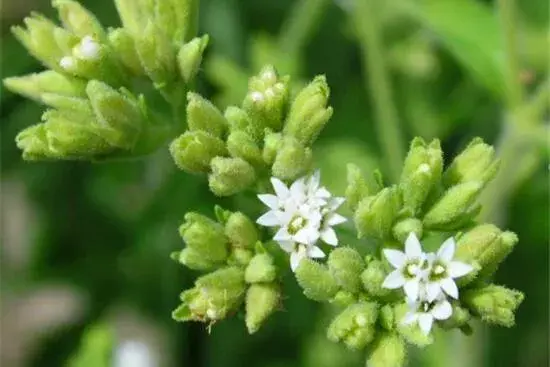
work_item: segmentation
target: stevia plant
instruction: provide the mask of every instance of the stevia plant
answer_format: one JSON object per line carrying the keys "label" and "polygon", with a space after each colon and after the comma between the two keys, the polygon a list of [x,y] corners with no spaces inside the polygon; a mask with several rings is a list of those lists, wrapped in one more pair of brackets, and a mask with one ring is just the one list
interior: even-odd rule
{"label": "stevia plant", "polygon": [[[203,322],[209,328],[229,316],[243,311],[248,333],[255,333],[284,303],[283,273],[291,272],[308,299],[333,306],[337,314],[327,328],[327,339],[345,344],[349,349],[366,349],[368,366],[392,367],[405,365],[407,343],[422,347],[433,342],[435,328],[473,333],[472,323],[476,318],[493,325],[514,326],[514,314],[524,298],[521,292],[491,283],[491,278],[519,240],[515,234],[477,220],[481,207],[477,200],[500,167],[493,148],[477,137],[446,165],[439,141],[413,138],[398,181],[390,185],[378,170],[367,176],[356,166],[348,165],[348,186],[345,193],[331,193],[322,183],[322,173],[313,165],[314,143],[334,113],[329,104],[330,89],[324,76],[317,76],[295,94],[290,91],[290,76],[282,76],[269,64],[249,79],[248,89],[240,104],[222,109],[193,90],[193,81],[199,69],[209,36],[196,37],[198,2],[185,0],[115,0],[123,27],[106,30],[89,11],[73,0],[54,0],[62,26],[36,13],[25,19],[25,27],[14,27],[13,32],[30,53],[48,69],[40,73],[5,79],[6,87],[47,106],[41,122],[24,130],[15,138],[25,160],[102,160],[138,157],[167,147],[177,167],[190,174],[202,175],[211,192],[218,197],[253,194],[266,212],[257,218],[239,208],[228,210],[215,206],[212,217],[193,212],[186,214],[179,231],[186,246],[171,257],[186,267],[202,273],[191,288],[180,293],[181,304],[172,312],[174,320]],[[360,246],[340,242],[338,232],[353,221]],[[340,210],[344,204],[353,212],[347,219]]]}

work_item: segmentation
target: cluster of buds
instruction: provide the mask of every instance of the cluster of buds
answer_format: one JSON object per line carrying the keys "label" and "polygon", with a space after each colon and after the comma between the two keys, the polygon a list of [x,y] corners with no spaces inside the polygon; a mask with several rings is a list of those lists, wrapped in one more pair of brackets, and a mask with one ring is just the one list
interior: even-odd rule
{"label": "cluster of buds", "polygon": [[184,249],[171,255],[174,259],[191,269],[211,272],[197,279],[193,288],[183,292],[181,296],[182,303],[173,313],[174,319],[180,321],[198,321],[211,324],[236,312],[244,305],[246,314],[245,320],[249,333],[254,333],[279,306],[281,295],[277,272],[273,257],[268,253],[259,239],[259,234],[253,222],[241,212],[230,212],[217,207],[216,211],[217,221],[196,213],[188,213],[185,217],[185,221],[180,228],[180,234],[186,245]]}
{"label": "cluster of buds", "polygon": [[329,91],[324,77],[317,77],[299,92],[297,96],[290,102],[288,77],[279,77],[272,66],[267,66],[249,80],[249,90],[240,107],[230,106],[222,113],[208,100],[195,93],[188,93],[187,116],[188,130],[171,143],[170,150],[177,166],[188,172],[209,174],[209,188],[218,196],[232,195],[252,186],[267,181],[269,171],[275,177],[286,180],[294,180],[310,170],[312,159],[311,146],[332,114],[332,108],[327,106]]}
{"label": "cluster of buds", "polygon": [[178,106],[181,93],[197,74],[209,37],[192,38],[196,31],[194,1],[159,0],[151,1],[118,0],[116,5],[123,24],[122,28],[106,30],[91,12],[74,0],[53,0],[52,4],[57,9],[62,25],[58,25],[37,13],[24,19],[25,27],[16,26],[12,30],[17,38],[33,56],[49,69],[41,73],[4,79],[8,89],[44,104],[52,109],[43,114],[43,123],[28,127],[16,139],[25,159],[62,159],[99,160],[147,154],[159,148],[179,130],[176,124],[163,121],[146,109],[144,96],[136,96],[130,91],[136,78],[148,78],[174,108]]}

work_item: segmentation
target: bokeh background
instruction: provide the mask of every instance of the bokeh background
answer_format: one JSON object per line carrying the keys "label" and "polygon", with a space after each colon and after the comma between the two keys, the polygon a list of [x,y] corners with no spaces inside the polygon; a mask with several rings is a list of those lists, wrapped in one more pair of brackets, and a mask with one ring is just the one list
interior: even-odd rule
{"label": "bokeh background", "polygon": [[[404,151],[411,137],[441,138],[448,160],[476,135],[496,145],[504,160],[502,170],[485,197],[484,218],[518,233],[521,242],[496,275],[496,281],[526,292],[526,298],[517,315],[517,327],[510,329],[475,326],[475,334],[467,338],[458,332],[438,335],[436,343],[422,351],[410,349],[411,366],[497,367],[543,367],[548,365],[549,289],[548,67],[549,5],[547,0],[454,1],[296,0],[202,0],[200,32],[210,34],[211,40],[196,89],[214,99],[220,107],[240,101],[245,92],[247,78],[265,63],[273,63],[281,72],[292,74],[296,86],[321,72],[328,77],[335,114],[316,146],[316,159],[331,190],[343,192],[346,162],[353,162],[368,170],[379,167],[391,177],[396,168],[391,157]],[[209,335],[203,324],[177,324],[169,317],[181,290],[190,287],[196,275],[169,259],[170,253],[184,246],[176,230],[188,210],[210,214],[216,201],[203,179],[177,171],[166,149],[142,160],[98,164],[82,163],[24,163],[13,141],[17,132],[40,119],[42,107],[1,89],[1,308],[0,365],[8,367],[31,366],[65,366],[74,354],[81,360],[72,365],[103,367],[112,350],[127,355],[125,367],[170,366],[331,367],[364,365],[364,354],[351,352],[326,340],[324,330],[330,312],[303,297],[290,275],[285,278],[285,310],[272,317],[258,334],[249,337],[239,316],[215,325]],[[36,72],[42,69],[13,38],[8,29],[34,9],[55,17],[48,0],[5,0],[2,5],[2,77]],[[107,26],[119,25],[112,0],[81,1]],[[222,201],[223,206],[234,208],[239,199]],[[383,135],[389,126],[398,126],[397,134]]]}

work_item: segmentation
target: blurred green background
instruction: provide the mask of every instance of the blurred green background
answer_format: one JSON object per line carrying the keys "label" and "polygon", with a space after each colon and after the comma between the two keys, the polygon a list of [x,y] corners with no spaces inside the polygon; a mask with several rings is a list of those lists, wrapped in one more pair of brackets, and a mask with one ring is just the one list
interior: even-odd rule
{"label": "blurred green background", "polygon": [[[437,335],[438,342],[422,351],[410,349],[411,366],[466,366],[539,367],[548,366],[549,284],[548,67],[549,4],[547,0],[518,0],[514,10],[512,0],[489,1],[337,0],[202,0],[200,30],[212,37],[196,88],[223,106],[240,101],[246,90],[246,78],[266,63],[273,63],[282,73],[290,73],[297,84],[323,72],[328,77],[335,114],[316,146],[316,160],[330,189],[343,193],[346,162],[353,162],[368,170],[378,166],[390,176],[396,171],[392,156],[404,151],[411,137],[441,138],[448,160],[474,136],[480,136],[497,146],[504,160],[501,173],[485,198],[484,218],[518,233],[521,243],[499,271],[496,281],[527,293],[518,315],[515,329],[489,328],[476,324],[474,336],[466,337],[457,332]],[[178,304],[178,292],[191,286],[196,274],[170,260],[169,253],[184,246],[176,230],[188,210],[211,214],[215,200],[202,179],[177,171],[166,149],[143,160],[99,164],[81,163],[24,163],[13,141],[17,132],[40,119],[42,107],[1,89],[1,202],[2,206],[1,255],[1,326],[0,363],[4,366],[64,366],[77,351],[94,355],[78,366],[102,366],[101,355],[125,345],[146,352],[153,361],[142,365],[136,362],[123,367],[160,366],[286,366],[331,367],[364,365],[364,355],[327,342],[324,332],[330,312],[302,296],[291,275],[285,278],[284,310],[275,314],[257,334],[249,337],[239,315],[214,326],[210,335],[202,324],[176,324],[169,315]],[[33,9],[55,17],[47,0],[7,0],[2,3],[2,78],[42,70],[9,33],[9,25],[18,24]],[[112,0],[81,1],[107,26],[119,25]],[[257,208],[247,209],[247,203],[235,197],[220,204],[256,215]]]}

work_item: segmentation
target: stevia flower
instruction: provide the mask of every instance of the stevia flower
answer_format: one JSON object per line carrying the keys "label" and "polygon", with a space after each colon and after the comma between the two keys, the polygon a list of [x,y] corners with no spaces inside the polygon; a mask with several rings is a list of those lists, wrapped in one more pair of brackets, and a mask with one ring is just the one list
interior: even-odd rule
{"label": "stevia flower", "polygon": [[309,177],[303,177],[295,181],[288,187],[280,180],[276,178],[271,179],[275,194],[262,194],[257,197],[271,209],[257,220],[258,224],[269,227],[278,227],[273,239],[279,243],[283,250],[291,254],[291,266],[294,271],[302,258],[321,258],[325,256],[322,250],[315,245],[319,239],[333,246],[338,246],[338,239],[332,227],[347,221],[344,217],[335,212],[344,201],[343,198],[333,197],[328,190],[320,185],[320,173],[318,171]]}
{"label": "stevia flower", "polygon": [[403,287],[405,293],[408,299],[413,302],[419,299],[420,285],[424,273],[423,268],[426,264],[426,255],[422,250],[421,245],[414,232],[411,232],[405,242],[405,252],[391,249],[384,249],[383,253],[387,260],[396,269],[387,276],[382,285],[382,287],[390,289],[395,289]]}
{"label": "stevia flower", "polygon": [[453,298],[458,299],[458,288],[454,280],[469,273],[474,269],[471,265],[458,261],[453,261],[456,247],[455,241],[452,236],[443,243],[437,253],[431,253],[427,254],[427,261],[429,265],[425,274],[425,283],[426,297],[427,301],[432,302],[443,292]]}
{"label": "stevia flower", "polygon": [[421,297],[423,300],[408,302],[409,311],[401,321],[403,325],[410,325],[417,322],[419,327],[425,335],[429,334],[433,325],[434,320],[440,321],[450,318],[452,314],[452,306],[441,293],[438,298],[430,302],[424,299],[426,297]]}

